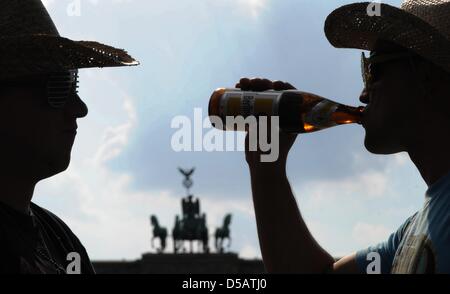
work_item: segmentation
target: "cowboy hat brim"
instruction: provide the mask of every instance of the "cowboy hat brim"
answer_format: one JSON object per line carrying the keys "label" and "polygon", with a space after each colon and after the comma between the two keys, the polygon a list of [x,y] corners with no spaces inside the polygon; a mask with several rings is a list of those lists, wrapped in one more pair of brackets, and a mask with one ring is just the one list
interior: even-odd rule
{"label": "cowboy hat brim", "polygon": [[0,38],[0,78],[6,78],[54,71],[97,67],[101,68],[106,67],[114,67],[139,65],[139,63],[124,50],[105,45],[97,42],[87,41],[74,41],[63,37],[51,35],[45,35],[28,35],[13,37]]}
{"label": "cowboy hat brim", "polygon": [[450,41],[445,37],[435,28],[420,18],[399,8],[382,3],[378,3],[381,7],[381,14],[378,16],[369,16],[368,12],[368,8],[371,2],[365,2],[346,5],[334,10],[327,18],[325,22],[325,34],[331,44],[338,48],[353,48],[367,50],[374,50],[376,41],[380,39],[390,41],[410,50],[450,72]]}

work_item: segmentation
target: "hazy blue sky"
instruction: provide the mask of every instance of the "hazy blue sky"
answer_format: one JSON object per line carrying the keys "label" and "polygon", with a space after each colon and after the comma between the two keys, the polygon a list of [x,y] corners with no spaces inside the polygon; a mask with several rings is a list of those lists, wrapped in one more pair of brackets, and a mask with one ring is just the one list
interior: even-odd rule
{"label": "hazy blue sky", "polygon": [[[309,0],[81,0],[80,16],[69,16],[66,9],[74,0],[46,0],[46,4],[62,35],[75,39],[95,40],[127,49],[142,65],[134,68],[81,70],[81,95],[90,109],[89,116],[79,122],[80,128],[69,171],[39,184],[34,201],[56,213],[72,227],[94,259],[133,259],[150,250],[150,235],[149,214],[158,214],[162,224],[172,230],[175,214],[181,214],[180,200],[185,193],[181,185],[182,178],[176,167],[195,167],[193,193],[201,198],[202,208],[208,215],[208,223],[211,231],[221,224],[224,214],[233,213],[232,227],[233,250],[248,258],[260,256],[250,190],[249,176],[243,152],[173,152],[169,141],[175,130],[169,127],[174,115],[193,117],[193,109],[200,106],[206,116],[209,95],[217,87],[233,86],[242,76],[258,76],[289,81],[298,88],[331,98],[343,103],[357,105],[362,85],[360,74],[359,50],[335,49],[327,41],[323,32],[324,19],[332,10],[351,1]],[[409,216],[421,207],[426,187],[407,155],[377,156],[368,153],[363,146],[364,130],[358,126],[343,126],[321,132],[300,136],[292,150],[287,171],[302,212],[312,232],[323,246],[334,255],[341,255],[383,240]],[[401,1],[384,1],[398,6]]]}

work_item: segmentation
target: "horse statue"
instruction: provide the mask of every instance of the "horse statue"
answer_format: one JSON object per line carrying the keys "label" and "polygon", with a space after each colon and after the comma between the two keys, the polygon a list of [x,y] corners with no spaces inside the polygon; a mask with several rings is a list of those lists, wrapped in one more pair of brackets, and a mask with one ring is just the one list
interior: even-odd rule
{"label": "horse statue", "polygon": [[202,252],[207,253],[209,253],[209,244],[208,246],[209,241],[209,237],[207,225],[206,220],[206,214],[204,213],[200,216],[199,223],[199,224],[197,228],[197,235],[199,238],[198,242],[199,241],[202,247]]}
{"label": "horse statue", "polygon": [[186,252],[184,245],[185,241],[190,242],[190,252],[193,253],[193,242],[199,242],[201,246],[201,251],[204,253],[209,253],[209,245],[208,247],[209,240],[208,229],[206,225],[206,215],[202,214],[201,218],[191,219],[180,219],[178,215],[176,216],[175,223],[174,227],[172,231],[173,244],[174,248],[174,253]]}
{"label": "horse statue", "polygon": [[154,243],[154,239],[159,237],[160,241],[160,247],[156,249],[158,253],[162,253],[165,249],[166,247],[167,229],[163,227],[160,226],[157,218],[155,215],[151,215],[150,220],[151,224],[153,227],[153,235],[151,240],[151,244],[152,248],[155,248]]}
{"label": "horse statue", "polygon": [[232,215],[231,214],[227,214],[224,218],[223,226],[221,228],[217,228],[215,232],[215,245],[217,252],[222,253],[224,252],[224,247],[223,245],[224,239],[228,239],[228,243],[227,248],[231,247],[231,242],[230,231],[229,227],[231,223],[231,219]]}
{"label": "horse statue", "polygon": [[199,242],[201,246],[201,251],[205,253],[209,253],[209,245],[208,247],[209,238],[208,229],[206,223],[206,214],[199,214],[199,200],[193,201],[191,194],[187,199],[182,199],[183,215],[181,218],[176,214],[175,223],[172,233],[174,249],[174,252],[177,253],[181,251],[185,252],[184,243],[186,241],[190,242],[190,252],[193,253],[193,242]]}
{"label": "horse statue", "polygon": [[172,228],[173,246],[174,253],[178,253],[182,248],[183,250],[183,240],[181,239],[182,229],[181,230],[182,225],[181,221],[178,215],[176,215],[175,220],[175,224],[173,230]]}

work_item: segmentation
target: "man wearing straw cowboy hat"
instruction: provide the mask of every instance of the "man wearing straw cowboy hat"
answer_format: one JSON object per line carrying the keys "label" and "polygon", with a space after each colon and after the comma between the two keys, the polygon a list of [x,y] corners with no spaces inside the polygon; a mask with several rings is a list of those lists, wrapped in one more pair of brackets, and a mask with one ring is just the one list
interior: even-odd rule
{"label": "man wearing straw cowboy hat", "polygon": [[[406,151],[428,186],[425,196],[423,208],[408,218],[400,228],[385,242],[349,255],[336,262],[314,239],[303,220],[290,187],[285,170],[288,153],[296,138],[292,135],[280,133],[280,159],[274,163],[259,163],[259,153],[247,151],[246,157],[250,170],[254,204],[261,250],[266,269],[270,272],[351,273],[450,273],[450,81],[450,0],[405,0],[400,9],[386,4],[380,4],[381,15],[371,16],[372,3],[355,3],[338,8],[329,15],[325,24],[325,34],[333,46],[340,48],[354,48],[372,51],[369,58],[362,56],[364,89],[359,100],[367,105],[362,124],[366,131],[365,144],[367,150],[376,154],[391,154]],[[246,90],[287,89],[293,88],[289,83],[273,82],[263,79],[251,79],[243,78],[236,86]]]}
{"label": "man wearing straw cowboy hat", "polygon": [[87,115],[87,108],[77,94],[77,69],[81,68],[126,66],[139,64],[124,51],[95,42],[83,41],[74,41],[61,37],[46,10],[40,0],[0,0],[0,176],[0,273],[94,273],[86,251],[78,239],[60,219],[50,212],[32,203],[31,200],[36,183],[63,171],[69,166],[70,154],[77,130],[77,119]]}

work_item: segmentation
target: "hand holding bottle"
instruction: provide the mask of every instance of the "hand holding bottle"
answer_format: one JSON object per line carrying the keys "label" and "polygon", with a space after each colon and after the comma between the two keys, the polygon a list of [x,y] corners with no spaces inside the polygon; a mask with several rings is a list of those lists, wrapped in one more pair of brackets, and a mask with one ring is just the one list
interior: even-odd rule
{"label": "hand holding bottle", "polygon": [[[276,165],[284,170],[289,151],[296,140],[297,134],[291,134],[280,131],[279,136],[279,156],[277,161],[270,163],[261,163],[261,157],[262,151],[258,149],[257,151],[249,151],[248,133],[246,137],[246,159],[251,169],[264,166],[266,167]],[[291,84],[280,81],[271,81],[267,79],[253,78],[254,79],[242,78],[236,85],[235,87],[245,91],[259,91],[274,90],[279,91],[295,89]],[[271,134],[270,130],[268,130],[268,134]]]}

